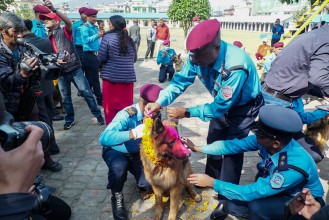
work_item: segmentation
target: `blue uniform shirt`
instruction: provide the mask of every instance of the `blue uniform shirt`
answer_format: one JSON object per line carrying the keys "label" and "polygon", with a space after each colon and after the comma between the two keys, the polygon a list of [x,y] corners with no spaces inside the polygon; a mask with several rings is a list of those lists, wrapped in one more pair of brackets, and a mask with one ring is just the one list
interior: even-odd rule
{"label": "blue uniform shirt", "polygon": [[[279,152],[273,155],[270,155],[265,148],[258,144],[255,134],[239,140],[237,139],[225,141],[217,141],[209,145],[201,147],[202,153],[216,155],[235,154],[250,151],[255,151],[260,150],[260,154],[262,158],[272,158],[273,164],[269,169],[269,175],[265,178],[259,177],[255,183],[244,185],[237,185],[219,180],[215,180],[213,187],[215,191],[231,200],[236,199],[242,201],[249,201],[274,195],[284,192],[290,195],[294,195],[296,192],[301,190],[298,186],[305,178],[301,173],[292,169],[285,170],[287,171],[274,172],[274,168],[278,166],[279,156],[280,152],[287,152],[287,158],[288,164],[301,168],[309,174],[308,182],[303,186],[310,189],[311,192],[314,197],[322,197],[324,193],[319,177],[316,165],[310,155],[294,140],[293,140]],[[281,177],[281,180],[277,181],[278,185],[272,185],[275,181],[274,177]]]}
{"label": "blue uniform shirt", "polygon": [[[207,89],[214,97],[214,101],[211,103],[189,108],[191,117],[199,117],[201,120],[206,121],[219,117],[229,110],[231,106],[237,106],[246,104],[260,93],[261,89],[260,81],[254,64],[250,57],[241,49],[235,46],[222,41],[221,40],[220,52],[215,63],[212,67],[210,66],[201,67],[196,64],[191,63],[188,56],[182,70],[174,75],[173,79],[165,89],[161,91],[157,102],[162,106],[166,106],[170,104],[191,85],[194,83],[195,77],[198,77]],[[221,72],[238,65],[240,65],[249,72],[249,77],[244,70],[236,70],[232,71],[225,77],[222,76]]]}
{"label": "blue uniform shirt", "polygon": [[80,20],[74,23],[73,22],[72,32],[72,36],[74,45],[77,45],[82,46],[83,44],[82,45],[81,32],[82,27],[84,24],[83,22],[80,18]]}
{"label": "blue uniform shirt", "polygon": [[162,51],[163,53],[164,49],[159,51],[158,53],[157,60],[157,64],[168,65],[173,65],[172,58],[174,58],[175,54],[176,54],[174,50],[170,48],[169,47],[166,51],[165,49],[166,53],[166,56],[162,57]]}
{"label": "blue uniform shirt", "polygon": [[309,124],[311,123],[319,120],[325,116],[329,114],[329,112],[318,109],[314,111],[310,112],[305,112],[304,109],[304,105],[301,97],[296,99],[294,99],[292,103],[292,109],[296,111],[300,116],[304,124]]}
{"label": "blue uniform shirt", "polygon": [[100,46],[99,38],[98,33],[98,27],[95,25],[93,25],[87,21],[82,27],[81,30],[81,35],[83,47],[83,51],[98,51]]}
{"label": "blue uniform shirt", "polygon": [[[141,142],[141,139],[134,140],[130,140],[129,134],[130,130],[136,127],[140,124],[142,124],[143,119],[145,115],[141,111],[138,104],[134,104],[118,112],[112,121],[107,127],[100,137],[100,144],[105,147],[110,147],[115,150],[119,151],[123,153],[139,153],[139,146]],[[126,110],[132,107],[137,108],[137,112],[133,115],[130,115]]]}
{"label": "blue uniform shirt", "polygon": [[[282,34],[284,33],[284,29],[282,25],[278,24],[275,28],[275,26],[272,27],[272,38],[275,39],[280,39]],[[279,34],[274,34],[277,33]]]}
{"label": "blue uniform shirt", "polygon": [[272,53],[265,57],[264,66],[264,73],[268,73],[272,63],[276,57],[276,55],[273,51]]}
{"label": "blue uniform shirt", "polygon": [[47,33],[44,25],[42,22],[35,19],[32,19],[32,33],[33,33],[38,37],[47,37]]}

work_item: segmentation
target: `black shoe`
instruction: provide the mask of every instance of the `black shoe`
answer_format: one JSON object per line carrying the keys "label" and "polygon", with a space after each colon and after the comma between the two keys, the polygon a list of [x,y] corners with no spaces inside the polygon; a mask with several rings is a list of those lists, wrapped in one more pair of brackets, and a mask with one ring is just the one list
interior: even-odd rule
{"label": "black shoe", "polygon": [[52,120],[55,121],[59,121],[64,120],[64,117],[58,114],[54,114]]}
{"label": "black shoe", "polygon": [[51,164],[47,164],[43,165],[42,169],[45,170],[49,170],[53,172],[57,172],[61,170],[62,170],[62,165],[60,164],[61,163],[55,162]]}
{"label": "black shoe", "polygon": [[101,115],[97,117],[97,121],[99,125],[104,125],[105,124],[104,119],[102,115]]}
{"label": "black shoe", "polygon": [[75,121],[71,122],[66,122],[64,125],[64,130],[69,130],[75,123]]}
{"label": "black shoe", "polygon": [[128,219],[127,212],[125,208],[124,203],[123,193],[121,192],[116,192],[111,198],[112,210],[114,219],[117,220],[126,220]]}
{"label": "black shoe", "polygon": [[219,203],[215,210],[211,213],[210,219],[215,220],[224,220],[228,215],[229,214],[225,211],[224,206],[223,204]]}

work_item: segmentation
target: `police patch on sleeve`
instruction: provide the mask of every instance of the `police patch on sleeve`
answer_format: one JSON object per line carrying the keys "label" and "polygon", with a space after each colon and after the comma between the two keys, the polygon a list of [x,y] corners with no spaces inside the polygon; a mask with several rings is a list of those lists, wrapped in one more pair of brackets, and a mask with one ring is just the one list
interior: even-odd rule
{"label": "police patch on sleeve", "polygon": [[223,86],[222,89],[222,94],[224,97],[224,98],[228,99],[232,97],[233,89],[231,86]]}
{"label": "police patch on sleeve", "polygon": [[275,172],[277,173],[274,173],[270,181],[271,186],[273,189],[277,189],[281,188],[285,180],[285,178],[281,173]]}

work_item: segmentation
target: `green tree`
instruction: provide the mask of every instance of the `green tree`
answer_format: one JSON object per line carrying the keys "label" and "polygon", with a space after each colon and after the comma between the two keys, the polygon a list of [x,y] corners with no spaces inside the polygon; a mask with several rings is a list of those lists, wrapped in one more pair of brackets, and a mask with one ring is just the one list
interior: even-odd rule
{"label": "green tree", "polygon": [[299,9],[295,12],[293,13],[292,18],[295,23],[303,16],[301,15],[305,15],[303,14],[308,10],[307,6],[303,6],[303,7]]}
{"label": "green tree", "polygon": [[209,1],[210,0],[173,0],[171,4],[167,13],[170,19],[172,20],[181,22],[182,28],[183,28],[185,37],[186,37],[188,29],[193,26],[192,25],[192,20],[194,16],[199,16],[201,20],[207,19],[210,17],[211,7]]}
{"label": "green tree", "polygon": [[[282,3],[292,4],[295,3],[300,3],[301,0],[278,0]],[[309,0],[309,1],[312,5],[316,0]]]}
{"label": "green tree", "polygon": [[11,4],[12,4],[14,0],[0,0],[0,12],[6,11]]}
{"label": "green tree", "polygon": [[32,19],[34,18],[34,14],[35,14],[33,10],[31,8],[22,6],[19,7],[18,5],[16,8],[15,6],[15,13],[20,17],[23,19]]}

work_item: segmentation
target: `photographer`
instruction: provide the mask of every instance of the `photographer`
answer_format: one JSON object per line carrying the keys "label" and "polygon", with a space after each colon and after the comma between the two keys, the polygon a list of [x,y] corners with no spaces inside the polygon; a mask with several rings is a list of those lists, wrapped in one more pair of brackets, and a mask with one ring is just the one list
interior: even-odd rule
{"label": "photographer", "polygon": [[175,70],[173,66],[173,64],[176,53],[174,49],[170,48],[170,41],[168,40],[164,40],[163,43],[163,49],[158,52],[157,61],[157,65],[161,64],[160,68],[159,77],[159,82],[162,83],[167,79],[167,73],[169,73],[169,75],[168,80],[171,81],[175,72]]}
{"label": "photographer", "polygon": [[[39,120],[47,123],[51,128],[54,133],[54,130],[52,124],[52,119],[54,111],[53,95],[54,89],[54,85],[52,80],[48,79],[41,79],[40,84],[40,89],[43,93],[37,97],[36,101],[39,112]],[[48,54],[52,54],[53,52],[52,46],[50,40],[46,38],[37,37],[34,33],[31,32],[32,28],[32,20],[24,20],[26,28],[24,32],[23,38],[25,39],[43,52]],[[49,152],[52,154],[57,154],[61,151],[53,138],[54,142],[50,144]]]}

